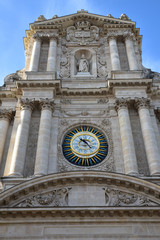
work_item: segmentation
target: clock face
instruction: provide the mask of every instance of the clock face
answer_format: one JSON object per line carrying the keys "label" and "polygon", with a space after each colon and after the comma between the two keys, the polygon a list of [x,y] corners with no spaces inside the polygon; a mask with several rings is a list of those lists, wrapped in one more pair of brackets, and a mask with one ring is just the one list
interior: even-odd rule
{"label": "clock face", "polygon": [[103,133],[96,129],[96,128],[88,126],[81,126],[73,129],[68,132],[65,137],[63,141],[62,147],[63,149],[63,153],[66,159],[71,163],[78,166],[81,166],[85,167],[89,166],[93,166],[100,163],[104,160],[108,153],[108,144],[106,139]]}

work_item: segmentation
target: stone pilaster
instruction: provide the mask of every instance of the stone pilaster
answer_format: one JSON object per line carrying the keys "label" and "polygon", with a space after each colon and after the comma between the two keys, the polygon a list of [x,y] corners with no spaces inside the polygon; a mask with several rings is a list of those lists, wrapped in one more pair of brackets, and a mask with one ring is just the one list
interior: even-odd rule
{"label": "stone pilaster", "polygon": [[8,130],[10,121],[12,117],[12,110],[2,109],[4,110],[0,110],[0,164],[1,164],[3,153],[4,148],[6,140]]}
{"label": "stone pilaster", "polygon": [[110,52],[111,62],[112,70],[119,70],[121,69],[120,65],[120,61],[118,51],[117,45],[116,38],[115,36],[110,36],[108,41],[109,41]]}
{"label": "stone pilaster", "polygon": [[138,171],[137,162],[134,144],[132,132],[129,115],[128,108],[128,100],[126,99],[121,98],[116,100],[116,106],[118,113],[118,115],[120,130],[121,139],[122,147],[124,162],[125,174],[136,175],[138,174]]}
{"label": "stone pilaster", "polygon": [[41,100],[40,104],[41,108],[41,116],[40,123],[38,140],[36,157],[34,175],[37,176],[46,175],[48,172],[49,151],[50,142],[51,128],[52,115],[53,107],[53,100],[45,99],[46,100]]}
{"label": "stone pilaster", "polygon": [[56,70],[57,50],[57,39],[56,35],[50,38],[49,49],[48,58],[47,67],[47,71],[51,71],[55,72]]}
{"label": "stone pilaster", "polygon": [[30,125],[31,115],[33,109],[33,105],[34,103],[28,99],[22,100],[21,98],[20,102],[21,106],[21,116],[20,123],[17,129],[15,141],[13,151],[11,163],[9,173],[8,175],[13,176],[19,177],[23,177],[24,166],[25,162],[26,152],[28,140],[29,130]]}
{"label": "stone pilaster", "polygon": [[135,101],[135,105],[138,110],[139,114],[142,132],[145,148],[148,162],[151,176],[152,175],[159,175],[160,173],[160,157],[157,143],[156,138],[152,124],[152,123],[149,110],[149,103],[150,103],[149,99],[143,98],[136,98]]}
{"label": "stone pilaster", "polygon": [[38,71],[39,62],[40,54],[41,45],[41,41],[38,35],[39,34],[36,34],[32,37],[34,37],[34,41],[33,46],[31,57],[30,63],[30,67],[29,70],[32,71],[36,71],[34,72]]}
{"label": "stone pilaster", "polygon": [[133,43],[133,39],[132,36],[128,35],[125,38],[125,42],[127,55],[129,64],[130,70],[139,70],[138,62],[136,58],[135,51]]}

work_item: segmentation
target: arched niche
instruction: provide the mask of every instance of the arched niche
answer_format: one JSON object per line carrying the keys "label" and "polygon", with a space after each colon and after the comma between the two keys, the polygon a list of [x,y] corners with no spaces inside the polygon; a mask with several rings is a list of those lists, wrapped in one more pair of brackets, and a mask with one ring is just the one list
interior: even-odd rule
{"label": "arched niche", "polygon": [[88,48],[79,48],[81,49],[76,49],[72,51],[71,56],[71,76],[74,77],[97,77],[97,67],[96,58],[96,54],[95,50]]}

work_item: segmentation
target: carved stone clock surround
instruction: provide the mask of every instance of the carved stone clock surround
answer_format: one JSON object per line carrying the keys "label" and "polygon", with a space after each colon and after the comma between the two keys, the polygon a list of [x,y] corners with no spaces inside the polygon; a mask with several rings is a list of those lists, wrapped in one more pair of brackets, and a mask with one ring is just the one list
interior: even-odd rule
{"label": "carved stone clock surround", "polygon": [[[70,124],[70,120],[64,119],[60,121],[59,129],[58,144],[58,164],[57,162],[59,172],[80,170],[101,170],[109,172],[113,172],[115,169],[114,161],[113,156],[113,146],[112,135],[111,131],[110,120],[109,119],[105,119],[101,120],[101,122],[86,120],[80,120],[82,121],[76,120],[72,120],[72,124]],[[76,166],[68,162],[65,158],[63,154],[62,147],[62,142],[65,135],[69,130],[80,125],[92,126],[98,129],[103,132],[107,139],[108,143],[108,154],[101,164],[100,163],[95,166],[84,167]]]}

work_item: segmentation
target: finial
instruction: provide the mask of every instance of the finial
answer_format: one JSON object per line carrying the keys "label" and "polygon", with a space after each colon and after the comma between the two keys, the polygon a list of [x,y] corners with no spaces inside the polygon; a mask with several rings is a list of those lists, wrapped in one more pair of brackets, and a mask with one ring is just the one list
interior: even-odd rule
{"label": "finial", "polygon": [[128,16],[125,14],[121,14],[120,19],[123,20],[129,20]]}
{"label": "finial", "polygon": [[43,21],[47,19],[42,15],[40,15],[37,19],[36,21]]}
{"label": "finial", "polygon": [[88,13],[88,11],[83,9],[79,10],[81,11],[77,11],[77,13]]}
{"label": "finial", "polygon": [[51,18],[53,19],[58,18],[58,15],[55,15]]}
{"label": "finial", "polygon": [[110,14],[109,14],[106,16],[112,18],[114,17]]}

